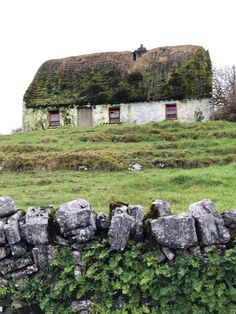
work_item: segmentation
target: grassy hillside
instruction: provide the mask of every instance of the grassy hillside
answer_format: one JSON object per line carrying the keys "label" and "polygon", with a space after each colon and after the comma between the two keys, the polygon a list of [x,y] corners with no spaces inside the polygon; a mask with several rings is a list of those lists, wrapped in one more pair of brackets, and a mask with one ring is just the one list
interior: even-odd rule
{"label": "grassy hillside", "polygon": [[[62,203],[79,197],[89,199],[97,211],[106,211],[111,200],[116,199],[129,203],[139,203],[147,208],[153,199],[162,198],[169,200],[175,212],[186,210],[189,203],[204,198],[211,198],[216,204],[218,209],[222,211],[231,208],[236,208],[236,182],[235,178],[236,164],[236,129],[234,123],[218,121],[205,123],[186,123],[170,122],[152,123],[140,126],[129,126],[125,125],[107,126],[86,129],[68,128],[14,134],[7,136],[0,136],[0,160],[4,161],[4,169],[0,174],[0,195],[11,195],[16,201],[18,207],[25,208],[34,205],[45,205],[53,203],[56,207]],[[137,162],[144,166],[141,172],[132,172],[127,170],[129,165]],[[77,165],[86,165],[89,170],[85,172],[77,172]],[[164,163],[164,168],[160,169],[155,166],[159,163]]]}

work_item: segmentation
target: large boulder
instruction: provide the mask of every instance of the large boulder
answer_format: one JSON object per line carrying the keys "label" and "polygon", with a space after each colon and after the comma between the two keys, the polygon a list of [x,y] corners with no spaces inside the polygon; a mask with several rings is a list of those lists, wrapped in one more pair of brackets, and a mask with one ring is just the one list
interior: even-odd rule
{"label": "large boulder", "polygon": [[135,218],[125,213],[116,213],[112,218],[111,223],[108,234],[109,242],[110,246],[111,244],[111,249],[119,251],[121,251],[125,248],[131,231],[135,224]]}
{"label": "large boulder", "polygon": [[60,205],[59,209],[56,214],[56,219],[60,227],[62,234],[66,237],[70,237],[71,240],[80,243],[86,242],[91,240],[94,238],[96,229],[96,215],[90,203],[83,199],[79,199]]}
{"label": "large boulder", "polygon": [[158,243],[169,248],[176,249],[185,249],[190,247],[196,245],[197,241],[198,241],[195,226],[195,222],[194,218],[190,215],[184,214],[169,216],[161,217],[157,219],[151,221],[151,230],[154,237]]}
{"label": "large boulder", "polygon": [[14,201],[8,196],[4,196],[0,197],[0,218],[5,217],[6,217],[15,213],[16,213],[17,210]]}
{"label": "large boulder", "polygon": [[203,200],[198,202],[194,203],[189,206],[189,210],[192,216],[195,218],[197,231],[199,238],[203,245],[207,245],[220,244],[226,243],[230,241],[230,235],[226,227],[222,218],[217,212],[213,203],[209,200]]}
{"label": "large boulder", "polygon": [[48,242],[48,238],[49,234],[48,233],[48,225],[50,209],[44,209],[31,207],[27,210],[26,217],[26,222],[25,226],[26,230],[26,239],[28,243],[36,245],[49,243]]}

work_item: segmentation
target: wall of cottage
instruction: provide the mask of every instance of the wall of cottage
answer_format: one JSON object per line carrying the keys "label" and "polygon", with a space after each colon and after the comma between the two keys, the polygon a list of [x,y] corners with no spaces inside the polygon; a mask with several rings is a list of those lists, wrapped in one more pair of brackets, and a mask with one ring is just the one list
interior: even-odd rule
{"label": "wall of cottage", "polygon": [[[182,122],[192,122],[197,120],[200,113],[201,120],[206,121],[210,119],[211,115],[211,106],[210,99],[195,100],[178,101],[172,100],[168,101],[148,102],[124,104],[124,103],[116,105],[100,105],[92,106],[92,120],[93,126],[109,124],[109,108],[114,107],[120,107],[120,122],[126,124],[142,124],[150,122],[162,121],[165,120],[165,105],[169,103],[177,103],[177,112],[178,120]],[[46,129],[49,128],[49,111],[58,110],[58,107],[42,108],[28,108],[27,110],[23,104],[23,126],[24,130]],[[77,126],[77,106],[72,107],[59,107],[60,117],[60,126]]]}

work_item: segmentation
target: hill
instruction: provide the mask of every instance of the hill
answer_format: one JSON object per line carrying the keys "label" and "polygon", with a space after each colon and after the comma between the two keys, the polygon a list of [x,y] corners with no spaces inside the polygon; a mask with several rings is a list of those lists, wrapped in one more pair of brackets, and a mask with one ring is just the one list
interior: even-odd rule
{"label": "hill", "polygon": [[[172,122],[150,123],[146,125],[126,125],[106,126],[85,129],[73,128],[63,128],[14,134],[6,136],[0,136],[0,160],[3,164],[3,169],[0,173],[0,195],[11,195],[16,201],[17,205],[24,208],[34,205],[45,205],[53,203],[57,206],[66,201],[81,197],[89,200],[97,210],[107,210],[109,203],[115,198],[130,203],[140,203],[147,208],[152,200],[156,198],[164,198],[170,201],[175,211],[179,211],[185,209],[189,203],[204,198],[211,198],[220,210],[225,210],[236,206],[235,192],[236,184],[234,179],[236,155],[235,141],[236,133],[234,123],[218,121],[203,123],[184,123]],[[139,163],[143,166],[143,170],[138,172],[128,171],[129,164]],[[78,166],[86,166],[89,171],[78,171]]]}

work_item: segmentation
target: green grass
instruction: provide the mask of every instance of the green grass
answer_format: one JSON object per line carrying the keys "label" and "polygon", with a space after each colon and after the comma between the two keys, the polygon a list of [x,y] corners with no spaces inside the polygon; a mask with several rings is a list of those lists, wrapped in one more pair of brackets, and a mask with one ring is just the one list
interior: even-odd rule
{"label": "green grass", "polygon": [[215,204],[218,210],[221,211],[232,208],[236,208],[236,182],[235,178],[236,168],[236,164],[233,164],[225,166],[215,166],[199,169],[150,169],[138,172],[124,171],[116,172],[92,171],[84,172],[66,171],[68,170],[50,172],[6,173],[0,175],[1,195],[9,195],[15,199],[18,208],[26,209],[29,206],[42,206],[52,204],[56,207],[65,202],[79,198],[84,198],[90,201],[97,212],[102,211],[108,212],[109,203],[113,200],[118,200],[132,204],[140,204],[144,206],[147,211],[152,200],[157,199],[167,199],[171,204],[174,213],[187,211],[189,204],[205,198],[210,198]]}
{"label": "green grass", "polygon": [[10,136],[0,136],[0,160],[5,161],[5,169],[16,171],[29,171],[75,169],[78,164],[86,165],[91,170],[105,170],[114,171],[127,169],[130,163],[140,162],[146,169],[155,167],[158,162],[163,162],[167,168],[195,168],[218,164],[223,165],[236,161],[236,149],[235,144],[236,136],[235,123],[218,121],[205,123],[185,123],[171,122],[151,123],[140,126],[126,126],[122,125],[114,126],[105,126],[85,129],[71,128],[63,128],[51,130],[15,134]]}
{"label": "green grass", "polygon": [[[236,144],[236,129],[234,123],[219,121],[212,121],[204,123],[185,123],[171,122],[151,123],[144,125],[126,125],[102,126],[94,128],[61,128],[44,131],[38,131],[21,133],[5,136],[0,136],[0,160],[5,162],[4,169],[0,174],[0,195],[9,195],[14,198],[18,207],[25,209],[29,206],[54,204],[56,207],[65,202],[78,198],[84,198],[89,200],[97,211],[107,211],[110,202],[115,199],[132,204],[141,204],[147,209],[154,198],[166,199],[171,203],[174,213],[187,210],[189,203],[205,198],[212,199],[220,211],[236,207],[236,182],[235,178]],[[144,166],[142,172],[131,172],[127,170],[129,164],[138,162]],[[77,165],[86,165],[90,171],[84,172],[77,172]],[[165,163],[165,169],[159,169],[154,166],[159,162]]]}

